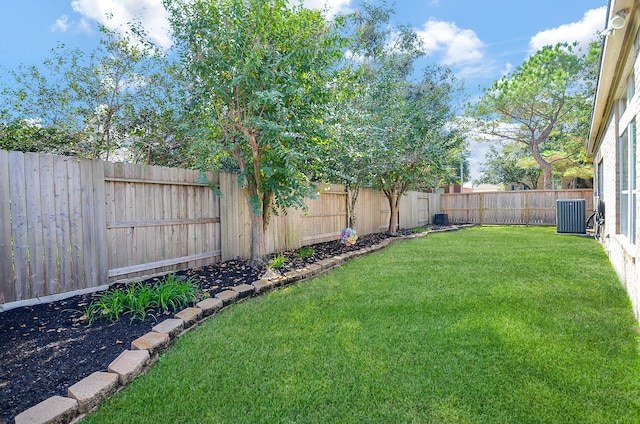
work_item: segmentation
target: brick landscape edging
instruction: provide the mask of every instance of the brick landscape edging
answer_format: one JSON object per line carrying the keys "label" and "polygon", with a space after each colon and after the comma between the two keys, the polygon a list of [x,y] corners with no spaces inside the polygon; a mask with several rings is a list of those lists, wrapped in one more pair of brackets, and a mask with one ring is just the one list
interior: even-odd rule
{"label": "brick landscape edging", "polygon": [[68,390],[67,397],[53,396],[15,416],[15,424],[65,424],[78,421],[98,407],[102,401],[123,388],[149,369],[157,360],[159,354],[167,350],[184,334],[234,303],[263,294],[276,288],[307,280],[327,272],[342,265],[347,260],[380,250],[397,241],[423,237],[433,233],[456,230],[474,225],[462,225],[399,237],[385,239],[375,245],[321,260],[306,267],[267,279],[257,280],[250,285],[242,284],[216,294],[213,298],[204,299],[194,307],[186,308],[176,313],[174,318],[170,318],[156,324],[150,332],[133,341],[130,349],[122,352],[108,367],[108,372],[96,372],[73,385]]}

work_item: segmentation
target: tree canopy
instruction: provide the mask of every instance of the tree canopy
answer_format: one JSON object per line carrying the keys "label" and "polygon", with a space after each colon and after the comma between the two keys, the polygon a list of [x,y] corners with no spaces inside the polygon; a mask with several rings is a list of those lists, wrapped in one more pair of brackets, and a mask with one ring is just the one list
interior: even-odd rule
{"label": "tree canopy", "polygon": [[552,163],[562,161],[571,161],[576,164],[586,159],[585,155],[580,156],[574,147],[576,140],[583,140],[586,135],[584,123],[588,123],[595,80],[598,53],[596,44],[592,43],[590,50],[587,54],[583,54],[573,45],[561,43],[554,46],[547,46],[538,51],[512,73],[495,82],[485,90],[482,98],[469,108],[468,115],[475,118],[476,130],[484,136],[494,137],[501,141],[510,141],[522,143],[541,168],[544,178],[544,189],[552,189]]}
{"label": "tree canopy", "polygon": [[521,143],[511,142],[504,145],[491,145],[486,155],[486,159],[481,168],[482,176],[477,182],[481,183],[506,185],[515,184],[527,189],[537,189],[541,171],[539,166]]}
{"label": "tree canopy", "polygon": [[326,141],[325,109],[331,98],[331,70],[342,57],[342,40],[333,22],[328,21],[321,12],[291,5],[285,0],[264,1],[260,0],[166,0],[165,4],[171,15],[171,22],[181,61],[182,78],[189,84],[188,91],[197,118],[192,120],[199,137],[196,148],[200,152],[201,162],[207,166],[219,166],[227,158],[232,158],[239,171],[239,179],[251,211],[252,232],[251,263],[259,263],[265,254],[263,236],[272,212],[292,206],[303,206],[304,197],[315,194],[315,187],[310,180],[313,163]]}
{"label": "tree canopy", "polygon": [[[31,65],[8,71],[12,83],[5,83],[0,91],[2,104],[4,132],[17,140],[29,127],[31,133],[37,136],[35,145],[47,152],[69,154],[92,158],[113,159],[118,152],[135,161],[149,161],[153,149],[161,149],[167,153],[166,144],[176,148],[171,132],[172,115],[171,96],[173,89],[168,72],[170,66],[159,51],[132,34],[122,35],[103,27],[99,47],[90,52],[58,46],[41,66]],[[46,146],[41,142],[46,133]]]}
{"label": "tree canopy", "polygon": [[[389,200],[390,212],[389,233],[396,234],[397,212],[400,199],[410,188],[425,187],[449,171],[448,164],[455,152],[462,154],[462,137],[458,136],[454,122],[454,99],[461,86],[449,69],[433,65],[425,65],[420,76],[415,75],[415,61],[425,55],[422,42],[414,30],[408,27],[394,28],[389,24],[393,11],[384,4],[380,6],[364,3],[361,11],[352,16],[354,32],[351,37],[349,52],[352,62],[346,65],[349,71],[350,97],[340,99],[341,103],[337,107],[332,155],[329,168],[329,178],[337,176],[348,186],[368,186],[381,190]],[[454,161],[460,162],[460,155]]]}

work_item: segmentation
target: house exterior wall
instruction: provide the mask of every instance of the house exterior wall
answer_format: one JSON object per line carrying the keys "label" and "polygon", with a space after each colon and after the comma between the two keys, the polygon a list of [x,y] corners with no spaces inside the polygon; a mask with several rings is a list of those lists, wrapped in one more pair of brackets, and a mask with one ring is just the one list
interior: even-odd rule
{"label": "house exterior wall", "polygon": [[[607,125],[602,142],[594,158],[594,164],[603,168],[602,177],[603,177],[601,193],[595,192],[595,196],[604,201],[605,207],[605,224],[601,242],[612,264],[622,283],[625,287],[632,302],[636,319],[640,322],[640,253],[637,245],[630,244],[627,237],[619,233],[620,225],[619,197],[618,156],[616,114],[612,113]],[[636,211],[636,227],[640,232],[640,225],[638,218],[640,211]],[[640,120],[640,108],[635,112]],[[640,169],[638,162],[635,169]],[[636,180],[636,188],[640,181]]]}
{"label": "house exterior wall", "polygon": [[[639,29],[640,7],[637,1],[627,0],[610,0],[609,5],[609,18],[623,10],[626,15],[624,28],[615,30],[604,39],[603,54],[588,145],[587,149],[594,156],[594,195],[605,202],[605,223],[601,242],[612,264],[631,300],[636,318],[640,322],[640,202],[638,201],[640,184],[640,164],[638,152],[640,117],[640,43]],[[622,224],[624,204],[621,193],[624,188],[622,182],[624,173],[621,172],[623,151],[621,138],[625,131],[635,137],[635,151],[631,155],[630,168],[635,164],[635,189],[627,194],[631,199],[635,199],[635,218],[631,224],[635,229],[635,236]],[[631,92],[628,87],[636,87]]]}

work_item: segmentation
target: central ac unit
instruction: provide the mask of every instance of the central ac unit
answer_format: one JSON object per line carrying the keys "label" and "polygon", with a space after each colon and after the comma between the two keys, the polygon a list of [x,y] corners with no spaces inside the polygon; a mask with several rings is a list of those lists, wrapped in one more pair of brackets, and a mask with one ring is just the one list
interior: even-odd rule
{"label": "central ac unit", "polygon": [[559,233],[586,234],[586,199],[557,199],[556,215],[557,231]]}

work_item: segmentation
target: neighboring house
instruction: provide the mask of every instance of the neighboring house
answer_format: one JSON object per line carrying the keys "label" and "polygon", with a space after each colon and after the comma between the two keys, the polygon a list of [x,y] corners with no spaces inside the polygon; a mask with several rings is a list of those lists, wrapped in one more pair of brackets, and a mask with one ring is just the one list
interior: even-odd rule
{"label": "neighboring house", "polygon": [[[591,180],[579,178],[580,177],[569,177],[553,176],[552,183],[552,190],[579,189],[593,188],[593,184]],[[505,184],[505,191],[512,191],[531,190],[531,187],[520,183]],[[544,178],[542,174],[537,181],[537,189],[544,187]]]}
{"label": "neighboring house", "polygon": [[640,118],[640,38],[639,30],[640,20],[640,2],[636,0],[610,0],[603,46],[599,77],[587,149],[593,155],[595,169],[594,194],[605,205],[605,222],[602,242],[616,271],[627,290],[632,302],[636,317],[640,322],[640,251],[639,246],[640,214],[638,210],[639,164],[637,149],[638,122]]}
{"label": "neighboring house", "polygon": [[504,187],[502,185],[486,184],[479,184],[475,185],[471,182],[465,182],[463,188],[463,192],[466,193],[490,192],[500,191],[504,191]]}

